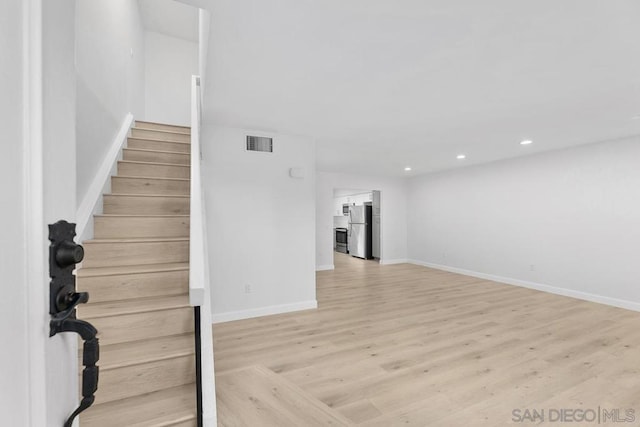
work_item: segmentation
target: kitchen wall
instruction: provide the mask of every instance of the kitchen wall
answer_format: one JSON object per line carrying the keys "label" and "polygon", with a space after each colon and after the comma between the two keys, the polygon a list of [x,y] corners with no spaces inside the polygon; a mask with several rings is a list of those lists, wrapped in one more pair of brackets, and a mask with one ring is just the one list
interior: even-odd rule
{"label": "kitchen wall", "polygon": [[190,125],[191,76],[199,73],[198,59],[199,55],[199,47],[197,42],[190,41],[153,32],[146,31],[145,39],[145,119],[151,121],[181,125]]}
{"label": "kitchen wall", "polygon": [[[203,126],[203,162],[212,288],[213,321],[223,321],[316,307],[315,281],[315,148],[313,140],[303,137],[215,126]],[[274,153],[246,152],[246,135],[270,136],[274,138]],[[303,168],[306,175],[304,179],[294,179],[289,176],[289,168]]]}
{"label": "kitchen wall", "polygon": [[320,270],[333,268],[333,229],[334,189],[358,188],[376,190],[381,190],[381,263],[405,262],[407,257],[406,246],[407,237],[406,206],[406,185],[403,178],[396,178],[323,172],[317,172],[316,201],[316,269]]}
{"label": "kitchen wall", "polygon": [[408,257],[419,263],[438,266],[516,284],[640,310],[640,266],[638,262],[640,203],[640,136],[627,139],[588,145],[413,178],[408,182]]}
{"label": "kitchen wall", "polygon": [[339,228],[337,227],[343,228],[347,228],[348,226],[348,216],[347,216],[341,215],[343,216],[334,216],[333,219],[333,224],[334,228]]}
{"label": "kitchen wall", "polygon": [[75,23],[76,29],[76,74],[77,80],[76,100],[77,108],[77,150],[76,154],[77,174],[77,204],[82,201],[97,170],[119,130],[126,116],[130,112],[137,118],[144,117],[145,90],[144,79],[144,33],[137,0],[84,0],[77,2]]}

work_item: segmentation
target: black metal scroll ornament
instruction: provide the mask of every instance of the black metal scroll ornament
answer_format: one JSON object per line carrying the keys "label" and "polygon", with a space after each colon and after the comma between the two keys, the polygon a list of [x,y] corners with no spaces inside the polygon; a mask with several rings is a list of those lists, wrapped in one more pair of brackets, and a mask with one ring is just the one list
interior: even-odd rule
{"label": "black metal scroll ornament", "polygon": [[76,292],[75,279],[73,272],[77,263],[81,262],[84,256],[83,247],[73,242],[75,234],[75,224],[64,221],[59,221],[49,226],[50,251],[49,256],[50,278],[50,313],[52,317],[50,324],[50,338],[59,333],[72,332],[79,334],[84,342],[83,349],[83,363],[85,367],[82,374],[82,399],[78,407],[65,422],[64,427],[71,427],[74,419],[83,411],[88,408],[94,403],[96,390],[98,386],[99,368],[96,364],[99,359],[99,344],[96,330],[90,323],[76,318],[76,305],[88,302],[89,296],[86,292]]}

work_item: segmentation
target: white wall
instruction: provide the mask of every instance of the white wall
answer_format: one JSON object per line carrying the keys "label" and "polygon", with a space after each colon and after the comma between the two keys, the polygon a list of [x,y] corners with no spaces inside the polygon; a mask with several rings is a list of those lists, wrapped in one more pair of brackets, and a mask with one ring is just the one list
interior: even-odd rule
{"label": "white wall", "polygon": [[198,12],[199,31],[198,34],[198,74],[201,79],[201,95],[204,99],[204,94],[206,90],[207,63],[209,43],[210,27],[211,15],[209,11],[199,7]]}
{"label": "white wall", "polygon": [[0,184],[2,197],[0,199],[0,222],[5,225],[2,240],[3,244],[0,255],[0,270],[3,276],[3,298],[0,298],[0,338],[6,344],[0,355],[0,412],[3,418],[3,424],[15,426],[29,426],[28,385],[28,370],[26,277],[24,268],[26,255],[24,249],[25,230],[24,213],[23,181],[22,84],[22,45],[23,39],[22,0],[8,0],[0,3],[0,56],[2,63],[0,70],[0,116],[2,120],[3,140],[0,161]]}
{"label": "white wall", "polygon": [[0,158],[0,181],[2,188],[0,218],[6,226],[3,235],[3,247],[0,257],[0,270],[6,283],[0,307],[1,318],[0,337],[10,350],[0,352],[0,410],[4,425],[27,426],[60,426],[77,404],[77,337],[67,334],[49,338],[48,333],[49,316],[48,295],[48,246],[46,224],[63,218],[73,221],[75,210],[75,92],[74,57],[74,0],[51,2],[9,0],[2,2],[0,16],[0,56],[5,61],[0,69],[0,113],[3,119],[4,144]]}
{"label": "white wall", "polygon": [[322,172],[317,172],[316,199],[316,268],[321,269],[331,268],[333,264],[333,223],[334,189],[356,188],[376,190],[381,190],[381,263],[403,262],[407,259],[406,185],[403,178],[395,178]]}
{"label": "white wall", "polygon": [[199,73],[198,65],[199,51],[197,43],[153,32],[145,32],[145,119],[151,121],[190,126],[190,116],[191,76]]}
{"label": "white wall", "polygon": [[[73,0],[60,0],[55,2],[43,1],[42,71],[43,77],[42,155],[44,160],[42,169],[43,181],[43,225],[52,224],[62,219],[75,223],[76,205],[76,76],[74,72],[75,49],[74,44],[76,36],[74,22],[77,2]],[[78,335],[69,333],[61,334],[49,338],[47,333],[49,302],[46,285],[49,281],[48,257],[44,256],[44,271],[40,282],[30,284],[46,290],[39,295],[43,310],[38,318],[43,322],[38,337],[45,342],[46,359],[47,427],[61,426],[78,404]],[[48,254],[48,229],[44,228],[44,234],[41,238],[41,253]],[[29,304],[36,303],[30,298]]]}
{"label": "white wall", "polygon": [[502,277],[514,283],[632,308],[640,309],[640,299],[638,251],[640,244],[640,137],[590,145],[419,177],[410,180],[408,199],[409,257],[415,260]]}
{"label": "white wall", "polygon": [[101,163],[126,116],[130,112],[139,119],[144,117],[145,102],[144,93],[144,33],[137,0],[83,0],[77,2],[76,17],[77,129],[77,202],[81,202],[87,191],[96,171]]}
{"label": "white wall", "polygon": [[[204,179],[212,288],[212,307],[214,322],[314,307],[316,303],[315,290],[315,149],[313,140],[302,137],[204,125],[202,134]],[[246,152],[246,135],[270,136],[274,138],[274,153]],[[306,172],[305,180],[289,178],[289,168],[303,168]],[[251,293],[244,292],[247,285],[251,287]]]}

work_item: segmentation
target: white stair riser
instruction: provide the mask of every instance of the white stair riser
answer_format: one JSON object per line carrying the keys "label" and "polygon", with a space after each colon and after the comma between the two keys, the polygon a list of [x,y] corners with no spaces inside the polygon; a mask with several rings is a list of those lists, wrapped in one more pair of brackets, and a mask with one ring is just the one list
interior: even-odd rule
{"label": "white stair riser", "polygon": [[186,180],[158,179],[131,178],[114,176],[112,179],[112,184],[111,188],[113,193],[126,194],[138,194],[161,195],[188,195],[190,190],[190,182]]}
{"label": "white stair riser", "polygon": [[153,264],[188,262],[189,258],[189,241],[159,241],[157,242],[111,242],[107,243],[85,242],[84,246],[85,252],[85,257],[83,261],[83,267],[108,267]]}
{"label": "white stair riser", "polygon": [[156,214],[160,215],[165,214],[189,214],[189,199],[181,197],[157,197],[131,196],[105,195],[103,199],[103,205],[105,214],[147,214],[151,215]]}
{"label": "white stair riser", "polygon": [[188,279],[189,275],[187,270],[171,271],[107,276],[79,277],[77,281],[79,290],[89,292],[90,298],[90,303],[127,300],[137,298],[179,295],[188,294]]}
{"label": "white stair riser", "polygon": [[190,165],[190,154],[182,154],[157,151],[140,151],[133,149],[124,149],[123,154],[123,159],[129,161],[148,162],[165,163],[185,165]]}

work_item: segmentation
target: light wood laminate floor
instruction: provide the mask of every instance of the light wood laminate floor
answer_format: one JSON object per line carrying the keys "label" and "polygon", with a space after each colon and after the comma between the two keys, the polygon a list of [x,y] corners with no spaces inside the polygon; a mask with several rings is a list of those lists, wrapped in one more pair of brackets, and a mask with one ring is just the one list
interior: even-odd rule
{"label": "light wood laminate floor", "polygon": [[327,425],[397,426],[472,426],[537,425],[537,422],[514,422],[514,410],[544,411],[546,425],[634,425],[638,423],[589,422],[549,422],[550,409],[619,410],[620,418],[626,418],[625,409],[635,409],[635,418],[640,421],[640,313],[408,264],[382,266],[336,253],[336,270],[316,273],[319,309],[214,325],[214,338],[219,426],[304,426]]}

